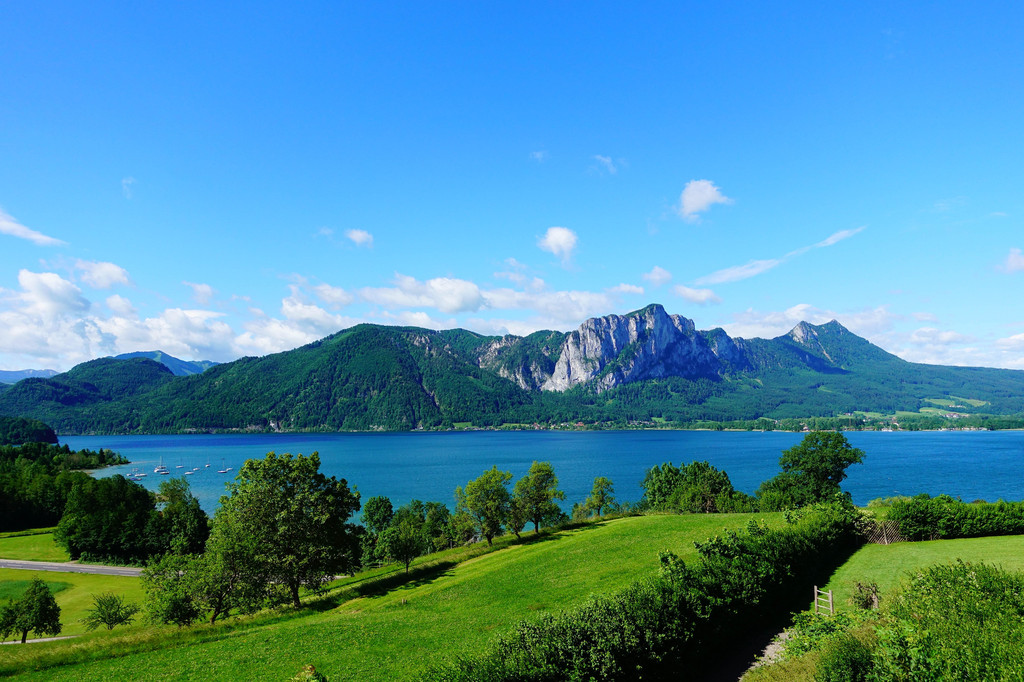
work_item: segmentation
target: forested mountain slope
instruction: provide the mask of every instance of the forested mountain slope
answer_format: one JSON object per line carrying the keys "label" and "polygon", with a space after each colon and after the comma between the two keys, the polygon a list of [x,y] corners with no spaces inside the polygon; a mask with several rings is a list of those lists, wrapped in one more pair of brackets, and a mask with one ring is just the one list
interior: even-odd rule
{"label": "forested mountain slope", "polygon": [[723,330],[697,331],[692,321],[653,305],[629,314],[589,319],[571,333],[544,331],[525,336],[486,336],[460,329],[443,331],[362,324],[291,351],[217,365],[199,374],[175,377],[166,366],[146,358],[93,360],[50,379],[25,379],[0,394],[0,414],[41,419],[61,433],[108,432],[137,433],[221,429],[399,430],[448,427],[457,424],[489,425],[662,419],[680,421],[831,416],[858,410],[884,412],[915,411],[938,399],[964,399],[992,414],[1024,413],[1024,371],[911,364],[860,338],[835,321],[822,325],[799,324],[788,334],[772,339],[732,339]]}

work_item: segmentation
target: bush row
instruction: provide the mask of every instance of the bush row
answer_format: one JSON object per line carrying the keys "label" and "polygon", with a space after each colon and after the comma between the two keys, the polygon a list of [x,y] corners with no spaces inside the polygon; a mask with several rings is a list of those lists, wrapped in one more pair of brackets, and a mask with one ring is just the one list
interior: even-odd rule
{"label": "bush row", "polygon": [[913,498],[898,500],[892,504],[887,519],[898,523],[902,535],[910,541],[1024,534],[1024,502],[965,503],[945,495],[934,497],[920,495]]}
{"label": "bush row", "polygon": [[810,586],[843,562],[862,542],[858,529],[858,513],[846,501],[838,500],[810,508],[785,529],[773,530],[752,521],[745,533],[731,532],[698,545],[700,560],[691,568],[669,552],[661,555],[661,577],[638,581],[618,594],[594,598],[577,608],[517,624],[510,634],[500,638],[480,657],[460,660],[428,671],[426,678],[435,682],[476,681],[621,680],[677,678],[681,669],[696,674],[715,658],[715,651],[731,644],[757,626],[786,615],[795,605],[806,603]]}

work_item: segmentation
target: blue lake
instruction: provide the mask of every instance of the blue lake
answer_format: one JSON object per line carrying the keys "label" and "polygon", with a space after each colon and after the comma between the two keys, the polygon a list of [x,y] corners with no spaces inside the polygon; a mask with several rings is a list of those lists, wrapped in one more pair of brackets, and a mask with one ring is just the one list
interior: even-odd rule
{"label": "blue lake", "polygon": [[[616,499],[634,501],[642,496],[641,481],[647,468],[668,461],[679,464],[702,459],[727,472],[736,488],[752,494],[761,482],[777,474],[780,452],[800,442],[803,434],[772,432],[615,431],[601,432],[484,432],[433,433],[108,436],[63,437],[60,441],[75,449],[108,447],[132,460],[132,464],[99,471],[98,476],[130,473],[136,467],[148,474],[141,484],[155,490],[163,477],[154,475],[153,468],[162,461],[174,475],[199,467],[188,479],[206,511],[213,512],[227,480],[231,480],[246,459],[263,457],[268,451],[309,454],[318,450],[323,473],[345,479],[361,492],[363,499],[386,494],[397,506],[413,498],[440,501],[453,507],[453,490],[495,465],[521,478],[534,460],[551,462],[567,496],[566,508],[588,496],[594,477],[606,476],[614,482]],[[864,464],[851,466],[843,486],[858,505],[884,496],[946,493],[968,500],[1024,500],[1024,431],[997,431],[991,432],[846,432],[849,442],[865,451]],[[230,465],[230,474],[215,473]]]}

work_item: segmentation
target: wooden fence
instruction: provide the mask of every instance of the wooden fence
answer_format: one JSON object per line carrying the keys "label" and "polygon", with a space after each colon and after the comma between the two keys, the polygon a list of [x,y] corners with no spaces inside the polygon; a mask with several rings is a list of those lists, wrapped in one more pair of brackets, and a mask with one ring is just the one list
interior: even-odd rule
{"label": "wooden fence", "polygon": [[898,522],[893,521],[884,521],[880,522],[875,522],[868,531],[867,536],[868,541],[875,544],[882,544],[886,545],[898,542],[906,542],[907,540],[900,534]]}
{"label": "wooden fence", "polygon": [[820,590],[815,584],[814,589],[814,609],[815,613],[826,612],[830,615],[834,615],[833,594],[831,590],[827,592]]}

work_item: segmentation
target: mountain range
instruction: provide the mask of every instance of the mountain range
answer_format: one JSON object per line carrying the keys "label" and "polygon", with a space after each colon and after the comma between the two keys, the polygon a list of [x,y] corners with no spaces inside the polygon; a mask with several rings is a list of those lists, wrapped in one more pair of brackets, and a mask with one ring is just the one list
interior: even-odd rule
{"label": "mountain range", "polygon": [[293,350],[261,357],[246,357],[182,377],[154,358],[165,354],[92,360],[51,378],[28,378],[0,393],[0,414],[41,419],[61,433],[139,433],[229,429],[272,430],[394,430],[475,425],[621,422],[655,420],[680,424],[693,421],[834,416],[859,410],[891,414],[935,405],[964,406],[990,414],[1024,413],[1024,371],[940,366],[906,362],[854,334],[835,321],[820,325],[800,323],[788,334],[772,339],[734,339],[721,329],[698,331],[692,321],[653,304],[631,313],[588,319],[572,332],[541,331],[527,336],[486,336],[459,329],[445,331],[362,324]]}

